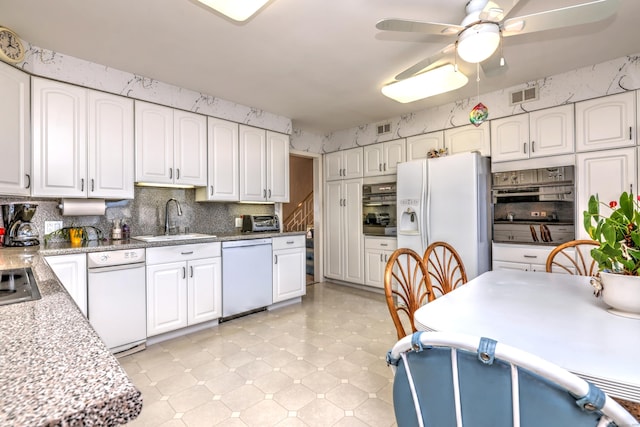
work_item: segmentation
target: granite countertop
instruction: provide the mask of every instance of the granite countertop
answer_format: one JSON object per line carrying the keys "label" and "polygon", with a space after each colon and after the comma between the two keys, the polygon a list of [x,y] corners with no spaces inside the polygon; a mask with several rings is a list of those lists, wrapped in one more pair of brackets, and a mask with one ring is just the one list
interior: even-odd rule
{"label": "granite countertop", "polygon": [[127,423],[138,416],[142,408],[142,397],[116,359],[106,347],[36,249],[4,248],[0,250],[0,268],[32,267],[42,298],[38,300],[0,306],[0,414],[0,425],[5,426],[118,425]]}
{"label": "granite countertop", "polygon": [[107,239],[100,241],[95,240],[84,242],[82,246],[76,247],[72,247],[69,242],[56,242],[44,244],[40,246],[39,253],[44,256],[93,252],[123,249],[147,248],[185,244],[215,242],[278,237],[290,235],[305,235],[306,231],[296,231],[292,232],[263,232],[243,233],[239,232],[231,233],[215,233],[210,237],[193,239],[175,240],[152,242],[146,242],[132,238],[124,240],[113,240]]}
{"label": "granite countertop", "polygon": [[306,234],[302,231],[285,233],[241,233],[219,234],[215,237],[157,242],[145,242],[132,239],[113,241],[107,240],[86,242],[80,247],[72,247],[69,242],[52,243],[30,248],[0,248],[0,269],[32,267],[42,299],[0,306],[0,411],[0,426],[118,425],[126,423],[136,418],[142,409],[142,397],[116,359],[103,343],[45,261],[44,256],[123,249],[156,247],[182,244],[215,242]]}

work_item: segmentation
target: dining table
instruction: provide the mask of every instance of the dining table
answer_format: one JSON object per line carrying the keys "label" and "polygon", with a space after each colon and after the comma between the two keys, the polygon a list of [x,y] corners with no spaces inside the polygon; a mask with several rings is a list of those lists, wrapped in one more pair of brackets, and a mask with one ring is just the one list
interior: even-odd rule
{"label": "dining table", "polygon": [[605,303],[594,295],[594,289],[590,284],[590,277],[556,273],[503,270],[494,270],[482,274],[450,292],[419,308],[413,315],[417,330],[453,332],[488,337],[534,354],[560,366],[596,385],[611,396],[634,402],[640,402],[640,319],[619,316],[609,311]]}

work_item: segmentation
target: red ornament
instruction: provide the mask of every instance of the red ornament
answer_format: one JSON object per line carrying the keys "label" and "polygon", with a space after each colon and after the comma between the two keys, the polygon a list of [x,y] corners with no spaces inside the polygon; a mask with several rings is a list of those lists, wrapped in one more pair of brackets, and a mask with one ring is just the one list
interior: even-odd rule
{"label": "red ornament", "polygon": [[609,204],[610,208],[612,208],[612,209],[616,207],[617,206],[617,202],[615,201],[611,201]]}

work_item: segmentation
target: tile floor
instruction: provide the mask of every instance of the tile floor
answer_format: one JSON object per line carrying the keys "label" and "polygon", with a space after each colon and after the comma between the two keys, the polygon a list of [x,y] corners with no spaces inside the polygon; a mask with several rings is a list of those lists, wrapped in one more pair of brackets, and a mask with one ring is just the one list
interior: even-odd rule
{"label": "tile floor", "polygon": [[396,342],[396,334],[384,300],[384,295],[328,283],[318,283],[307,287],[307,294],[301,303],[270,311],[264,311],[223,323],[215,327],[150,346],[146,350],[120,359],[121,364],[143,394],[144,406],[141,415],[129,425],[158,427],[236,426],[395,426],[391,396],[392,376],[385,362],[385,353]]}

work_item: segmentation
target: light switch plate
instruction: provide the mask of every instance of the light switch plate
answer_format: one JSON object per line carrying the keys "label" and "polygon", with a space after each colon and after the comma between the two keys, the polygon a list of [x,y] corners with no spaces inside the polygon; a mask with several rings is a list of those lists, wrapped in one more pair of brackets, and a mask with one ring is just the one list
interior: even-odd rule
{"label": "light switch plate", "polygon": [[63,226],[63,221],[45,221],[45,234],[49,234],[53,232],[62,228]]}

